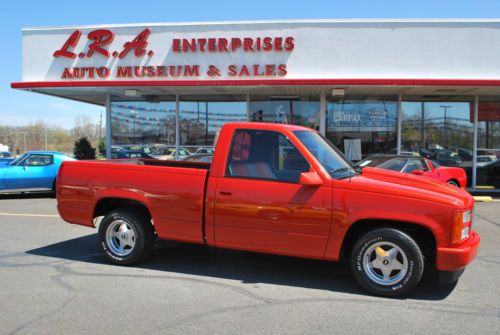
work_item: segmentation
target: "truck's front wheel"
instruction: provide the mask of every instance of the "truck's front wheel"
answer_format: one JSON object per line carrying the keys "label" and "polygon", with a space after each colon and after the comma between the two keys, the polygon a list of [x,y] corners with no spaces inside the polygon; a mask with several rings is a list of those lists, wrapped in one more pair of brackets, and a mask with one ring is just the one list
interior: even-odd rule
{"label": "truck's front wheel", "polygon": [[407,234],[399,230],[390,228],[381,228],[369,232],[364,235],[357,241],[352,250],[351,255],[351,267],[354,275],[359,284],[372,293],[383,296],[395,296],[405,294],[409,292],[417,285],[421,278],[423,273],[424,267],[423,255],[417,243]]}
{"label": "truck's front wheel", "polygon": [[119,265],[129,265],[138,261],[147,254],[153,246],[154,240],[154,234],[153,229],[149,222],[138,213],[123,209],[110,212],[106,215],[101,222],[99,228],[99,245],[105,257],[110,261]]}

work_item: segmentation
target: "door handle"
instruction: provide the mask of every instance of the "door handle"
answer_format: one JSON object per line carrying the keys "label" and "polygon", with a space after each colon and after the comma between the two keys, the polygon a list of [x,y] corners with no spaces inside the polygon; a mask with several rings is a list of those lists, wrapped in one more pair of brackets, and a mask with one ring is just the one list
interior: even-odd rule
{"label": "door handle", "polygon": [[220,191],[220,195],[231,196],[232,194],[232,192],[228,191]]}

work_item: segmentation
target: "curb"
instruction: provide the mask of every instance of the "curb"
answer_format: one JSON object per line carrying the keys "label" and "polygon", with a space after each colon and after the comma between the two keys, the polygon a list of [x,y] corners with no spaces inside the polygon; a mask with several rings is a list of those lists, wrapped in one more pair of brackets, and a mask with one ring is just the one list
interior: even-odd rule
{"label": "curb", "polygon": [[473,196],[474,200],[477,202],[492,202],[493,200],[494,199],[490,196]]}

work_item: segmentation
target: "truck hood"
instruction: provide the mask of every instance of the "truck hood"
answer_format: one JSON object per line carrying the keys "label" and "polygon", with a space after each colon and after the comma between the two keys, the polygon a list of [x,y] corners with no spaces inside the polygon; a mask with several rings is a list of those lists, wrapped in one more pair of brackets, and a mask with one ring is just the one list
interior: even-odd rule
{"label": "truck hood", "polygon": [[474,202],[473,198],[467,191],[427,177],[370,167],[365,167],[360,175],[351,178],[349,184],[351,189],[367,192],[396,195],[405,197],[446,204],[455,207],[467,208],[472,206]]}

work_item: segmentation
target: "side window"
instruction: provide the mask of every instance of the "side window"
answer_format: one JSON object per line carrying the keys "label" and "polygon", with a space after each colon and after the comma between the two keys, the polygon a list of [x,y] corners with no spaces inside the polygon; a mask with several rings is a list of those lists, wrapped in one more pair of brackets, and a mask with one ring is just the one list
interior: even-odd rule
{"label": "side window", "polygon": [[424,171],[424,166],[423,166],[421,161],[419,160],[411,160],[407,165],[405,168],[403,172],[410,173],[416,170],[419,170]]}
{"label": "side window", "polygon": [[234,135],[231,146],[226,176],[235,177],[274,180],[279,181],[297,183],[301,172],[309,171],[309,165],[300,153],[286,137],[279,133],[271,131],[243,130],[237,130]]}
{"label": "side window", "polygon": [[293,182],[298,182],[299,177],[300,173],[309,171],[309,165],[306,161],[301,154],[285,136],[279,134],[278,166],[276,170],[276,174],[279,180]]}
{"label": "side window", "polygon": [[35,155],[31,155],[25,160],[25,165],[30,166],[47,166],[52,164],[53,162],[53,157],[52,155],[34,154]]}

